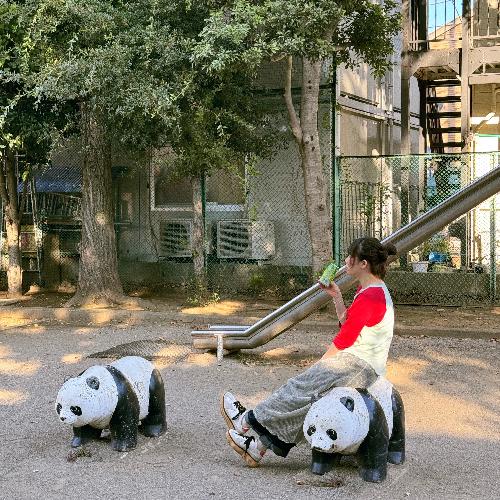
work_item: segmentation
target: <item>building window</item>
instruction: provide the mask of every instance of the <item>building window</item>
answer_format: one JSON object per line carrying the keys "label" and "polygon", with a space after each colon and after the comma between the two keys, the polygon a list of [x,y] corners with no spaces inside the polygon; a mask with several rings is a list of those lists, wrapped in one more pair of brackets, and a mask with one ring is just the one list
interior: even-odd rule
{"label": "building window", "polygon": [[207,177],[206,182],[206,199],[207,203],[215,203],[219,205],[244,205],[245,201],[245,168],[243,160],[236,172],[218,171],[213,172],[211,176]]}
{"label": "building window", "polygon": [[[177,177],[173,175],[172,169],[167,162],[153,159],[151,166],[150,182],[151,188],[151,210],[191,211],[192,207],[192,189],[190,179]],[[243,160],[240,165],[236,168],[234,173],[225,171],[216,171],[206,178],[206,203],[212,205],[238,207],[245,204],[245,166]]]}
{"label": "building window", "polygon": [[172,154],[168,147],[159,151],[155,151],[152,158],[150,176],[151,210],[190,210],[192,205],[192,191],[189,179],[176,178],[167,157]]}

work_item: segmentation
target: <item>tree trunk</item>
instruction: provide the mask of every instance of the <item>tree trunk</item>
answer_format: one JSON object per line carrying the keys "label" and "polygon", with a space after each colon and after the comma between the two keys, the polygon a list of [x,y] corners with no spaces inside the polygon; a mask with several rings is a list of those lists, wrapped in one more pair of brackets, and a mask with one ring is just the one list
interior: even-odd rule
{"label": "tree trunk", "polygon": [[129,298],[124,295],[118,272],[112,186],[111,165],[111,147],[105,129],[99,121],[99,117],[83,105],[82,110],[82,128],[84,143],[84,158],[82,176],[82,232],[80,248],[79,274],[76,294],[65,306],[76,306],[98,304],[104,306],[129,302]]}
{"label": "tree trunk", "polygon": [[193,252],[194,274],[197,287],[206,287],[204,253],[204,228],[203,211],[202,188],[202,183],[200,177],[194,177],[191,179],[193,202],[193,233],[192,238]]}
{"label": "tree trunk", "polygon": [[4,152],[2,169],[0,167],[0,195],[2,199],[4,207],[4,218],[6,225],[8,256],[8,268],[7,272],[8,290],[8,296],[16,298],[22,295],[22,257],[20,245],[20,229],[21,227],[17,188],[18,183],[17,181],[15,163],[15,152],[8,147],[6,147]]}
{"label": "tree trunk", "polygon": [[302,90],[300,114],[300,122],[293,106],[291,90],[292,58],[289,56],[287,76],[285,86],[285,99],[290,119],[292,131],[299,148],[304,181],[305,199],[309,235],[311,244],[313,274],[319,273],[332,258],[332,239],[331,216],[329,198],[329,175],[323,165],[320,144],[318,121],[319,96],[321,77],[322,62],[303,58]]}
{"label": "tree trunk", "polygon": [[321,154],[318,121],[319,94],[321,77],[322,61],[313,61],[303,58],[303,75],[300,118],[302,133],[302,140],[301,155],[304,183],[308,224],[312,250],[313,273],[321,272],[323,268],[332,257],[331,211],[329,209],[329,182],[328,169],[324,168]]}
{"label": "tree trunk", "polygon": [[8,252],[8,268],[7,272],[8,290],[8,296],[14,298],[20,297],[22,294],[22,269],[21,265],[22,261],[22,257],[20,245],[20,224],[16,217],[12,217],[10,214],[10,209],[6,209],[5,217],[6,221],[6,228]]}

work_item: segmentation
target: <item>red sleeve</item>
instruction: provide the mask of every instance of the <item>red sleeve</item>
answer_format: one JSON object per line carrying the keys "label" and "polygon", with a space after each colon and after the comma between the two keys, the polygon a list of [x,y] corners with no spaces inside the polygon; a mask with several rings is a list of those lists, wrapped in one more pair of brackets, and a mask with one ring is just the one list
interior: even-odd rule
{"label": "red sleeve", "polygon": [[346,320],[333,340],[333,344],[340,350],[346,349],[354,344],[364,326],[374,326],[382,320],[386,312],[386,303],[384,291],[381,287],[370,287],[357,296],[347,311],[347,316]]}
{"label": "red sleeve", "polygon": [[[362,288],[359,284],[359,286],[357,288],[355,293],[357,294]],[[342,326],[342,323],[340,321],[338,322],[339,330]]]}

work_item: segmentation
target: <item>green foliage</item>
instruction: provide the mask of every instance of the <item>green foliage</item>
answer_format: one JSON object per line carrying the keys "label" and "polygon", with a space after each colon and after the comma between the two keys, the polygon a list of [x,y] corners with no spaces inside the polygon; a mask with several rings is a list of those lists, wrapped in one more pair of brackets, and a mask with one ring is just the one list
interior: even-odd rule
{"label": "green foliage", "polygon": [[254,202],[248,209],[248,218],[252,221],[254,222],[258,220],[258,215],[259,215],[257,206]]}
{"label": "green foliage", "polygon": [[178,177],[195,177],[201,175],[210,175],[213,171],[222,169],[237,174],[241,171],[241,165],[250,161],[253,156],[266,156],[274,152],[273,129],[259,101],[256,100],[248,81],[239,81],[233,78],[222,82],[213,80],[205,87],[195,86],[196,92],[187,96],[179,103],[181,111],[177,123],[169,137],[171,146],[175,154],[170,160]]}
{"label": "green foliage", "polygon": [[4,147],[14,150],[23,150],[26,165],[45,163],[53,143],[58,135],[58,130],[63,131],[67,128],[74,110],[71,106],[64,105],[58,108],[54,101],[36,99],[30,91],[31,87],[27,79],[28,73],[26,63],[26,58],[32,58],[33,62],[38,60],[32,52],[32,46],[26,42],[30,28],[24,21],[24,16],[27,5],[22,2],[0,2],[0,144]]}
{"label": "green foliage", "polygon": [[187,287],[188,295],[186,299],[186,303],[190,306],[195,307],[201,307],[206,306],[220,302],[221,299],[219,293],[215,291],[209,290],[204,281],[199,280],[195,279],[189,283]]}
{"label": "green foliage", "polygon": [[[25,83],[25,91],[41,110],[45,103],[51,103],[51,110],[62,113],[69,108],[83,107],[95,115],[106,129],[110,140],[129,152],[142,152],[167,145],[175,154],[170,159],[178,176],[198,176],[219,169],[237,170],[241,162],[253,155],[269,155],[272,150],[271,127],[260,102],[255,96],[251,81],[244,72],[231,72],[226,75],[208,75],[200,65],[193,64],[193,48],[209,14],[208,5],[176,0],[165,2],[142,0],[123,1],[85,0],[74,1],[46,0],[31,0],[15,3],[20,35],[13,45],[17,53],[19,72]],[[9,26],[5,32],[13,32]]]}
{"label": "green foliage", "polygon": [[83,0],[77,1],[29,0],[22,2],[0,2],[0,72],[2,90],[0,123],[3,133],[30,143],[28,149],[46,154],[57,132],[75,132],[75,109],[83,102],[99,115],[114,138],[126,147],[137,151],[170,144],[176,153],[176,165],[180,175],[194,176],[216,169],[232,169],[248,155],[266,155],[272,152],[274,130],[255,96],[251,78],[262,61],[291,55],[324,58],[336,53],[339,61],[353,65],[358,58],[368,61],[377,72],[385,69],[391,48],[390,39],[398,24],[392,0],[379,5],[367,0],[318,1],[314,2],[265,0],[251,2],[242,0],[193,2],[182,0],[168,2]]}
{"label": "green foliage", "polygon": [[374,185],[372,184],[363,184],[360,191],[361,199],[359,202],[359,212],[363,219],[367,233],[373,235],[375,228],[375,224],[377,221],[381,225],[383,216],[382,207],[386,205],[387,200],[391,197],[392,193],[389,185],[384,183]]}
{"label": "green foliage", "polygon": [[397,4],[392,0],[386,0],[380,4],[367,0],[319,0],[315,1],[293,0],[234,0],[222,2],[207,2],[215,8],[201,34],[201,39],[194,51],[194,59],[202,61],[211,72],[218,73],[243,68],[255,71],[263,60],[275,60],[288,56],[305,57],[315,60],[324,60],[335,54],[338,62],[352,67],[362,61],[369,64],[376,75],[383,75],[389,64],[389,57],[393,51],[392,38],[400,28],[400,15],[396,10]]}
{"label": "green foliage", "polygon": [[24,20],[29,28],[23,44],[31,48],[25,55],[23,66],[28,74],[33,95],[40,101],[50,99],[61,105],[69,102],[86,105],[87,109],[97,115],[113,137],[131,149],[142,150],[157,142],[165,141],[164,135],[179,114],[175,102],[188,90],[192,76],[186,69],[186,54],[190,41],[171,23],[171,16],[179,2],[151,2],[144,0],[110,2],[97,0],[62,2],[58,0],[34,0],[28,3],[24,11]]}
{"label": "green foliage", "polygon": [[435,235],[426,241],[417,248],[417,251],[422,260],[429,260],[429,254],[432,252],[440,253],[449,255],[450,251],[450,246],[448,240],[444,236],[437,234],[439,235]]}

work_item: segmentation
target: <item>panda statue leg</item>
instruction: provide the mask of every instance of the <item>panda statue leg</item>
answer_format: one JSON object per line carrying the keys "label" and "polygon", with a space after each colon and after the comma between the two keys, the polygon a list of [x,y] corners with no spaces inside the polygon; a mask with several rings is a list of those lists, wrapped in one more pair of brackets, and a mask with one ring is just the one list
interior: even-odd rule
{"label": "panda statue leg", "polygon": [[165,397],[165,391],[162,378],[158,370],[154,369],[151,375],[149,390],[149,405],[147,417],[142,421],[141,432],[148,437],[157,437],[163,434],[167,428],[166,420]]}
{"label": "panda statue leg", "polygon": [[386,479],[387,472],[387,468],[389,437],[388,427],[384,413],[379,403],[364,389],[357,389],[363,398],[369,413],[370,420],[368,433],[358,451],[358,458],[360,465],[360,475],[363,480],[370,482],[381,482]]}
{"label": "panda statue leg", "polygon": [[392,394],[393,426],[392,434],[389,441],[388,452],[388,460],[390,463],[398,465],[403,463],[405,459],[405,418],[403,401],[398,391],[393,387]]}
{"label": "panda statue leg", "polygon": [[94,428],[89,425],[86,425],[81,427],[73,427],[73,433],[74,435],[71,442],[71,447],[76,448],[81,446],[92,440],[100,438],[102,430]]}
{"label": "panda statue leg", "polygon": [[110,422],[109,426],[111,437],[111,446],[117,451],[128,451],[136,447],[137,443],[137,431],[139,423],[140,408],[138,399],[130,384],[121,372],[112,366],[106,367],[113,377],[118,391],[118,402]]}
{"label": "panda statue leg", "polygon": [[311,473],[319,475],[323,475],[329,472],[336,466],[340,465],[341,454],[335,453],[328,453],[312,448],[312,454]]}

